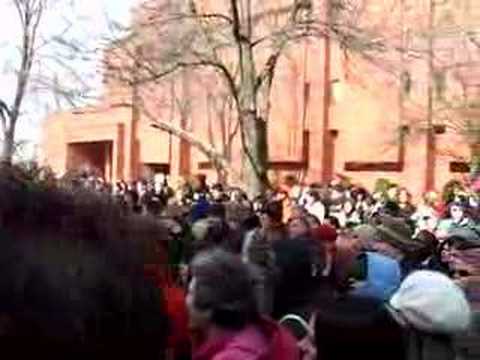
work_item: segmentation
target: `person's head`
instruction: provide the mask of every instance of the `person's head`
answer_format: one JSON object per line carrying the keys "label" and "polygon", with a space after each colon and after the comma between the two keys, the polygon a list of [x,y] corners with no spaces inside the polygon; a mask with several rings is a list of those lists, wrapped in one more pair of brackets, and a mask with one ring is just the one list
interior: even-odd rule
{"label": "person's head", "polygon": [[239,330],[258,319],[258,312],[252,282],[248,269],[239,257],[222,250],[217,249],[203,252],[195,256],[191,264],[192,277],[187,298],[187,306],[189,310],[192,326],[206,332],[213,327],[230,330]]}
{"label": "person's head", "polygon": [[164,344],[167,326],[161,293],[153,283],[144,277],[144,265],[148,263],[164,263],[165,251],[158,247],[166,237],[166,229],[148,218],[124,215],[110,200],[87,192],[70,193],[54,188],[47,189],[36,184],[7,179],[3,173],[0,177],[0,266],[3,270],[0,274],[0,333],[0,342],[4,356],[29,359],[33,350],[38,358],[55,359],[75,359],[136,358],[141,359],[158,358]]}
{"label": "person's head", "polygon": [[434,207],[437,203],[439,200],[439,196],[437,192],[433,191],[428,191],[430,192],[426,192],[423,196],[423,201],[426,206]]}
{"label": "person's head", "polygon": [[398,217],[400,216],[400,212],[401,210],[397,202],[392,200],[387,200],[384,205],[382,209],[381,208],[381,213],[389,216]]}
{"label": "person's head", "polygon": [[406,204],[411,203],[411,199],[412,199],[411,195],[407,189],[405,188],[401,188],[398,193],[398,202],[401,204]]}
{"label": "person's head", "polygon": [[215,247],[225,245],[229,232],[228,224],[226,224],[223,220],[218,218],[208,217],[209,218],[204,218],[197,221],[192,225],[192,233],[194,240],[193,248],[197,252],[201,251]]}
{"label": "person's head", "polygon": [[464,218],[465,214],[465,210],[464,205],[458,202],[455,202],[449,205],[449,215],[453,221],[458,222],[459,222]]}
{"label": "person's head", "polygon": [[434,210],[430,210],[432,211],[426,211],[420,215],[416,221],[416,227],[417,231],[421,231],[425,230],[431,232],[431,233],[435,233],[435,231],[439,222],[439,219],[437,215]]}
{"label": "person's head", "polygon": [[288,228],[289,236],[293,238],[301,236],[307,236],[310,232],[310,225],[306,218],[302,216],[296,216],[298,217],[293,217],[289,219],[288,224]]}
{"label": "person's head", "polygon": [[334,256],[336,252],[337,246],[336,248],[336,243],[338,235],[337,231],[334,227],[330,225],[324,224],[312,229],[312,238],[321,244],[325,251],[327,255]]}
{"label": "person's head", "polygon": [[375,202],[379,202],[383,200],[384,196],[382,192],[381,191],[377,191],[372,194],[372,197]]}
{"label": "person's head", "polygon": [[416,252],[409,258],[417,262],[422,262],[424,261],[435,253],[438,245],[438,241],[433,233],[427,230],[422,230],[416,235],[413,241],[418,244],[418,248]]}
{"label": "person's head", "polygon": [[211,193],[213,200],[217,201],[221,201],[222,200],[224,196],[224,192],[223,187],[221,184],[214,184],[211,188]]}
{"label": "person's head", "polygon": [[308,191],[305,197],[305,200],[306,204],[304,205],[310,205],[318,201],[320,201],[320,195],[318,191],[313,189],[312,189]]}
{"label": "person's head", "polygon": [[334,202],[339,200],[344,196],[345,190],[340,184],[336,185],[331,187],[330,196],[331,201]]}
{"label": "person's head", "polygon": [[378,217],[378,222],[375,227],[377,233],[376,242],[372,244],[375,250],[393,258],[400,259],[404,257],[406,253],[411,251],[409,244],[412,242],[413,232],[409,225],[401,218],[397,218],[385,215]]}
{"label": "person's head", "polygon": [[340,229],[341,227],[341,225],[339,219],[335,216],[329,216],[325,219],[325,223],[335,228],[336,229]]}
{"label": "person's head", "polygon": [[386,194],[388,199],[394,201],[396,201],[398,197],[399,191],[399,189],[397,185],[391,185],[388,189]]}
{"label": "person's head", "polygon": [[351,247],[356,251],[371,250],[372,244],[378,241],[378,235],[377,231],[374,226],[366,224],[362,224],[349,231],[344,234],[343,239],[346,239]]}
{"label": "person's head", "polygon": [[301,217],[305,217],[308,213],[303,206],[297,205],[293,205],[291,208],[291,218]]}
{"label": "person's head", "polygon": [[272,187],[274,189],[278,188],[280,181],[279,175],[277,171],[275,170],[268,170],[267,175],[267,179],[269,183]]}
{"label": "person's head", "polygon": [[306,213],[304,217],[309,224],[310,228],[313,228],[321,225],[321,223],[319,219],[314,215],[309,213]]}
{"label": "person's head", "polygon": [[281,224],[283,217],[283,204],[278,201],[269,201],[263,205],[260,211],[260,219],[263,228],[267,229],[277,225]]}
{"label": "person's head", "polygon": [[428,271],[423,270],[414,272],[407,277],[402,283],[400,287],[389,301],[389,305],[393,312],[392,313],[399,322],[420,331],[431,334],[454,335],[468,330],[471,320],[471,309],[463,290],[459,287],[448,277],[438,272]]}
{"label": "person's head", "polygon": [[207,176],[206,178],[205,174],[198,174],[193,177],[192,185],[195,192],[196,191],[204,191],[207,186]]}
{"label": "person's head", "polygon": [[368,193],[366,189],[362,188],[357,188],[352,191],[352,198],[357,202],[361,202],[366,200],[368,196]]}

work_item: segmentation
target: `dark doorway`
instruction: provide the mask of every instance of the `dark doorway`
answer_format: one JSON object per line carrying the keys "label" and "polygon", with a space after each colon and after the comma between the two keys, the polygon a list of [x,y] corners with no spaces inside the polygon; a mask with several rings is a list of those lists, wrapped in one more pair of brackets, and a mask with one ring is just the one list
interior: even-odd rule
{"label": "dark doorway", "polygon": [[100,141],[96,142],[73,143],[68,144],[67,157],[67,169],[70,170],[81,169],[90,171],[98,174],[107,181],[111,181],[113,172],[112,169],[112,163],[113,141]]}

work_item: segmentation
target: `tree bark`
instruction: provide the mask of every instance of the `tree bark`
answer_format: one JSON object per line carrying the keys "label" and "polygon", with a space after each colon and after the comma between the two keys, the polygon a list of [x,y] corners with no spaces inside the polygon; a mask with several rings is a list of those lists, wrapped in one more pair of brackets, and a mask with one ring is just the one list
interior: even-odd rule
{"label": "tree bark", "polygon": [[4,165],[10,165],[12,162],[13,157],[15,148],[14,139],[14,132],[11,130],[4,132],[4,137],[2,145],[2,150],[0,156],[0,163]]}
{"label": "tree bark", "polygon": [[247,186],[247,193],[252,198],[264,192],[267,186],[268,155],[267,132],[266,122],[258,118],[253,113],[244,117],[243,121],[244,123],[245,141],[244,158],[243,164],[245,177],[245,181]]}
{"label": "tree bark", "polygon": [[206,145],[189,132],[166,123],[160,121],[152,122],[151,126],[158,129],[169,133],[178,138],[187,142],[207,156],[212,163],[217,172],[221,171],[220,169],[230,174],[234,179],[234,180],[239,181],[240,177],[236,171],[232,167],[228,160],[224,158],[225,157],[218,153],[214,149]]}
{"label": "tree bark", "polygon": [[266,176],[268,165],[268,159],[267,130],[265,122],[258,117],[258,110],[256,84],[256,76],[255,65],[252,50],[248,42],[241,43],[242,71],[242,79],[239,90],[240,106],[240,122],[242,126],[243,164],[243,172],[245,177],[247,188],[247,193],[252,197],[263,193],[266,187]]}

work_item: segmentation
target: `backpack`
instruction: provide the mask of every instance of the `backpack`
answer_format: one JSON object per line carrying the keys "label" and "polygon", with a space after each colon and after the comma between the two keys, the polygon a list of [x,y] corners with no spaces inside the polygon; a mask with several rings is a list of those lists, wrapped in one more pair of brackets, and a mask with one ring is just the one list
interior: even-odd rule
{"label": "backpack", "polygon": [[294,314],[288,314],[281,318],[279,322],[280,324],[284,324],[287,321],[294,321],[301,325],[301,327],[305,330],[306,334],[303,338],[297,341],[297,346],[300,352],[300,360],[312,360],[317,359],[317,349],[315,341],[315,327],[316,315],[314,312],[310,317],[308,324],[301,316]]}

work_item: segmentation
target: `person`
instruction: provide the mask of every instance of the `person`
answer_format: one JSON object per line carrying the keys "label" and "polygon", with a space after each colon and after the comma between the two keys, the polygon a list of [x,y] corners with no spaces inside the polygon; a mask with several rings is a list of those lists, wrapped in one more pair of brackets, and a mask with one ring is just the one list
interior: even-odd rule
{"label": "person", "polygon": [[227,242],[230,230],[227,223],[221,219],[216,217],[208,217],[196,221],[192,226],[193,246],[192,250],[194,254],[204,250],[216,247],[228,247]]}
{"label": "person", "polygon": [[192,276],[186,300],[190,315],[190,325],[197,338],[193,353],[193,360],[259,360],[263,359],[296,360],[300,358],[294,340],[290,334],[276,323],[260,316],[257,306],[254,289],[247,266],[237,256],[219,249],[198,254],[191,263]]}
{"label": "person", "polygon": [[449,238],[446,239],[445,244],[447,248],[442,254],[442,260],[447,264],[452,276],[465,291],[470,304],[478,311],[480,308],[480,245],[476,236],[474,240],[471,238],[477,235],[469,230],[457,231],[450,234]]}
{"label": "person", "polygon": [[400,262],[387,255],[378,252],[371,246],[378,241],[378,231],[375,227],[368,225],[363,225],[345,236],[349,241],[347,258],[342,258],[345,253],[342,248],[344,248],[343,243],[339,248],[335,266],[335,280],[339,289],[342,293],[361,298],[371,298],[383,301],[388,300],[400,284],[402,277]]}
{"label": "person", "polygon": [[398,193],[398,203],[400,210],[400,216],[406,219],[410,219],[415,212],[416,211],[415,207],[412,203],[412,196],[409,191],[405,188],[401,188]]}
{"label": "person", "polygon": [[[403,218],[394,217],[387,215],[380,215],[375,218],[375,222],[371,225],[366,225],[359,227],[359,234],[364,233],[369,235],[363,238],[364,241],[363,245],[366,250],[377,252],[387,256],[398,261],[402,261],[406,254],[413,252],[417,249],[416,243],[412,242],[413,231]],[[373,235],[371,235],[363,231],[367,226],[372,226]]]}
{"label": "person", "polygon": [[285,239],[288,235],[287,230],[282,222],[283,214],[283,207],[282,202],[268,202],[263,205],[259,212],[259,216],[261,227],[257,228],[246,234],[242,247],[242,257],[244,262],[248,264],[250,271],[255,283],[255,288],[259,305],[259,309],[261,313],[271,315],[273,308],[273,299],[275,266],[274,255],[272,246],[276,242]]}
{"label": "person", "polygon": [[448,217],[444,219],[439,222],[438,227],[436,231],[436,235],[441,241],[446,239],[452,231],[460,229],[471,229],[476,230],[476,225],[473,221],[468,215],[465,203],[457,202],[451,202],[448,207]]}
{"label": "person", "polygon": [[289,237],[277,241],[273,244],[273,248],[275,257],[275,266],[277,273],[275,284],[273,307],[273,317],[279,319],[288,313],[295,311],[308,311],[308,308],[314,296],[316,288],[315,283],[316,272],[321,273],[324,265],[324,253],[318,243],[313,240],[310,236],[299,236],[297,237]]}
{"label": "person", "polygon": [[223,203],[227,201],[228,201],[228,197],[225,193],[222,184],[218,183],[217,183],[213,185],[212,185],[210,189],[211,197],[213,202],[216,203]]}
{"label": "person", "polygon": [[304,206],[308,213],[316,217],[321,224],[325,219],[326,213],[326,206],[322,203],[319,192],[314,189],[308,191],[304,200],[305,202]]}
{"label": "person", "polygon": [[317,273],[321,274],[324,264],[324,255],[316,242],[309,235],[277,241],[274,246],[276,265],[278,272],[275,291],[274,304],[274,318],[278,320],[280,324],[290,331],[297,341],[302,360],[311,360],[316,359],[316,352],[314,334],[315,308],[316,301],[320,296],[325,296],[328,289],[321,287],[322,284],[317,281]]}
{"label": "person", "polygon": [[318,359],[325,360],[349,360],[353,358],[373,360],[406,360],[404,342],[403,330],[393,318],[385,307],[384,302],[377,299],[347,296],[328,301],[323,300],[317,307],[314,329],[314,333]]}
{"label": "person", "polygon": [[437,250],[439,246],[438,241],[433,233],[427,230],[422,230],[413,237],[412,242],[418,245],[416,250],[406,255],[402,260],[401,265],[403,274],[407,275],[416,270],[427,270],[446,271]]}
{"label": "person", "polygon": [[[152,250],[164,241],[164,229],[149,219],[136,216],[124,215],[111,199],[87,192],[70,193],[56,188],[46,188],[35,183],[10,178],[8,168],[3,168],[0,177],[0,266],[2,270],[0,274],[0,340],[3,356],[20,359],[36,357],[44,359],[158,359],[165,352],[168,323],[162,291],[144,276],[144,264],[152,262],[163,263],[164,252],[160,246],[158,252]],[[145,255],[147,249],[151,249],[149,260]]]}
{"label": "person", "polygon": [[326,224],[319,226],[311,230],[312,237],[318,244],[321,250],[321,254],[324,254],[324,265],[322,270],[319,275],[324,278],[329,278],[332,276],[337,249],[336,243],[338,235],[337,230],[333,226]]}
{"label": "person", "polygon": [[304,236],[308,236],[310,233],[310,229],[311,231],[310,225],[307,219],[303,216],[297,216],[289,219],[287,224],[289,236],[293,238],[298,237]]}
{"label": "person", "polygon": [[470,306],[462,289],[446,276],[438,272],[422,270],[413,273],[404,280],[399,288],[389,301],[387,308],[395,320],[405,329],[407,342],[406,347],[408,360],[453,360],[457,358],[453,342],[454,336],[465,332],[469,330],[472,316]]}

